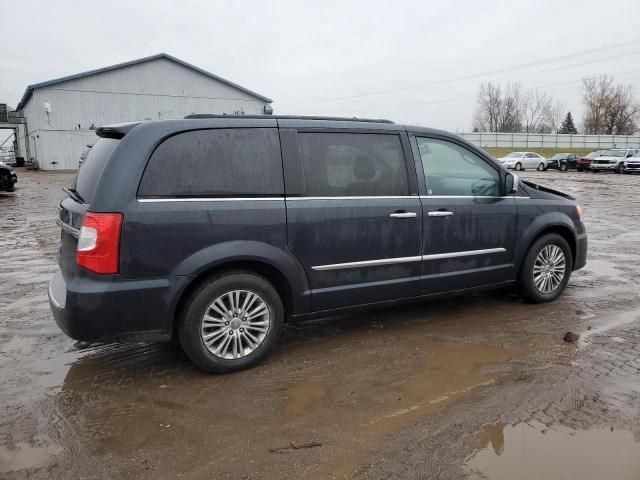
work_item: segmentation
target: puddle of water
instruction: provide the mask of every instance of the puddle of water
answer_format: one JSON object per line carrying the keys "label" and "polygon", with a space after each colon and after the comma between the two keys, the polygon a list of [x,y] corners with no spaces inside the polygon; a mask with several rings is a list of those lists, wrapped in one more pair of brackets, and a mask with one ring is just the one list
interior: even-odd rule
{"label": "puddle of water", "polygon": [[590,336],[600,335],[610,330],[619,328],[632,323],[640,321],[640,309],[634,309],[614,316],[608,317],[604,322],[589,330],[582,332],[579,342],[579,348],[588,345]]}
{"label": "puddle of water", "polygon": [[473,454],[466,462],[465,469],[470,478],[500,480],[526,480],[543,478],[556,479],[564,479],[599,480],[605,478],[620,480],[637,480],[640,476],[640,445],[631,433],[604,428],[582,431],[568,431],[545,429],[538,429],[525,423],[512,426],[497,424],[487,426],[480,439],[480,450]]}

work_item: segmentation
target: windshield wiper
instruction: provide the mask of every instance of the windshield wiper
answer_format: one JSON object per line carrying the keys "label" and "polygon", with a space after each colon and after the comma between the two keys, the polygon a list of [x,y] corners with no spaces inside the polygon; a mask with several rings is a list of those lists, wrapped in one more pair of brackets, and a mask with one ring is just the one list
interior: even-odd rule
{"label": "windshield wiper", "polygon": [[70,197],[75,201],[81,204],[84,204],[85,202],[80,195],[75,189],[66,187],[62,187],[62,190]]}

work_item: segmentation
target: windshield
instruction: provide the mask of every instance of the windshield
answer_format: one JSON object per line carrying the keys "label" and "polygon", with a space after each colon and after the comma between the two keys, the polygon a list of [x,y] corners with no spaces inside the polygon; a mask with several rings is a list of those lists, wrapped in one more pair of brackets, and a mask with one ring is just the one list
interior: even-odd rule
{"label": "windshield", "polygon": [[602,154],[602,156],[617,157],[624,157],[626,153],[626,150],[622,150],[610,149],[612,150],[608,150]]}
{"label": "windshield", "polygon": [[504,158],[520,158],[522,156],[522,152],[514,152],[509,154]]}
{"label": "windshield", "polygon": [[89,150],[86,160],[80,168],[72,186],[78,193],[86,203],[90,203],[99,178],[108,160],[116,146],[119,144],[120,140],[116,139],[102,138]]}
{"label": "windshield", "polygon": [[551,156],[551,160],[556,160],[563,159],[567,157],[567,154],[555,154],[552,158]]}

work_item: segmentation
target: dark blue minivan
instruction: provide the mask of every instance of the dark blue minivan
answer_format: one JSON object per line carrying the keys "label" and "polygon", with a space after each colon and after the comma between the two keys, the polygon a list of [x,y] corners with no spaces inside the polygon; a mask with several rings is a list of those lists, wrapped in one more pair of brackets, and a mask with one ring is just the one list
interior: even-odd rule
{"label": "dark blue minivan", "polygon": [[531,302],[552,301],[562,293],[572,272],[586,264],[587,241],[581,209],[569,195],[520,180],[483,151],[463,139],[443,131],[400,125],[381,120],[302,117],[194,115],[181,120],[137,122],[98,128],[98,139],[60,206],[58,222],[61,228],[60,269],[49,286],[50,304],[58,325],[70,337],[84,341],[166,341],[176,336],[193,363],[210,372],[228,372],[252,366],[263,358],[276,341],[283,323],[368,306],[376,306],[516,284],[523,296]]}

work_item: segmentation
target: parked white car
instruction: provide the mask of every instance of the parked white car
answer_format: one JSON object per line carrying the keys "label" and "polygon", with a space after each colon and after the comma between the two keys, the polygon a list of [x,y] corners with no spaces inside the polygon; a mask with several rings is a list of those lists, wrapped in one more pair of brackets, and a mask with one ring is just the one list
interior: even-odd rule
{"label": "parked white car", "polygon": [[615,148],[606,151],[598,157],[593,159],[590,167],[592,171],[596,173],[603,170],[612,170],[619,174],[624,171],[624,164],[627,159],[632,157],[640,152],[640,149],[636,149],[630,148],[626,149],[620,148]]}
{"label": "parked white car", "polygon": [[504,157],[496,159],[506,167],[512,169],[519,171],[524,170],[527,168],[535,168],[541,171],[547,169],[547,159],[544,157],[534,152],[512,152]]}

